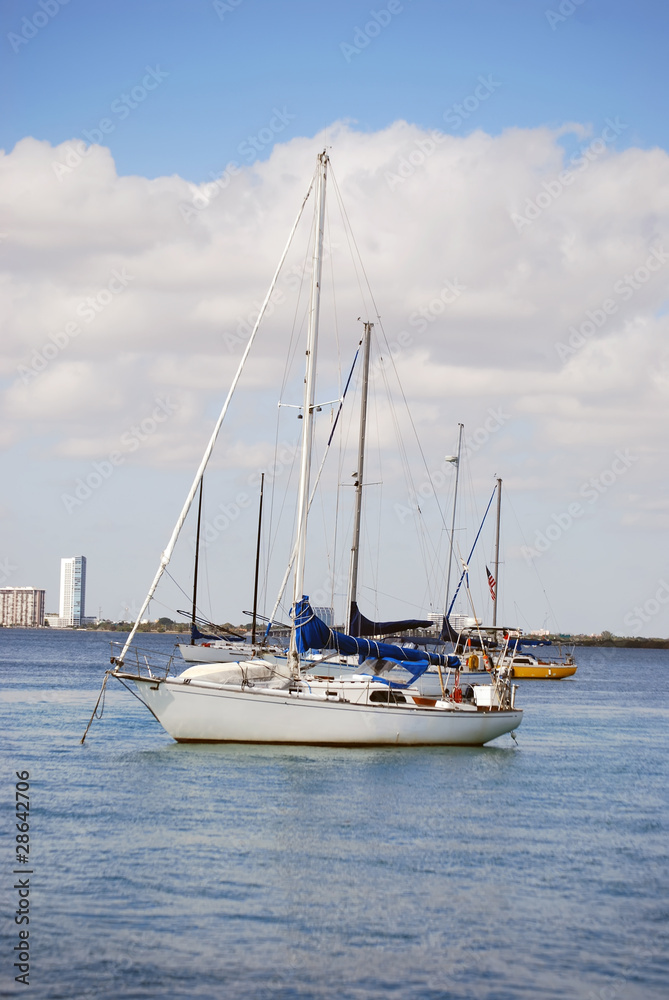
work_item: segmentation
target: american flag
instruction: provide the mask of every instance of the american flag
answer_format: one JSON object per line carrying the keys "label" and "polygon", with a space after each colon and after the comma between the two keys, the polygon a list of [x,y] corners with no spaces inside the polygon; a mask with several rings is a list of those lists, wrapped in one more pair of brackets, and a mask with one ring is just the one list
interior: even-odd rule
{"label": "american flag", "polygon": [[492,600],[495,601],[496,599],[496,582],[490,571],[486,565],[486,570],[490,591]]}

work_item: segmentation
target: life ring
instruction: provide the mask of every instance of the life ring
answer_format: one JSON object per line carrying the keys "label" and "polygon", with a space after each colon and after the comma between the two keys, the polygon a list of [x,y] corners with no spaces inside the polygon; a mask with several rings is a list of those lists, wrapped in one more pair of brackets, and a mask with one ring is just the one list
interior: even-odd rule
{"label": "life ring", "polygon": [[470,670],[478,671],[479,667],[479,658],[477,654],[471,654],[467,660],[467,665]]}

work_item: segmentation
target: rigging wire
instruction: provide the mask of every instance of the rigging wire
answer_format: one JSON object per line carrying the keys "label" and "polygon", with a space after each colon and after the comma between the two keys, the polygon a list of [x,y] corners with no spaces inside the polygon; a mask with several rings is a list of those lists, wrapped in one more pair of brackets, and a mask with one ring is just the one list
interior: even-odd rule
{"label": "rigging wire", "polygon": [[[546,601],[547,606],[554,623],[556,632],[559,631],[558,621],[542,580],[540,576],[534,560],[532,560],[532,567],[536,575],[540,587]],[[509,496],[508,491],[505,491],[505,503],[509,506],[516,521],[521,537],[526,548],[529,548],[519,519]]]}
{"label": "rigging wire", "polygon": [[[274,459],[273,472],[269,492],[269,510],[267,520],[267,537],[265,569],[263,575],[263,593],[266,597],[269,590],[269,576],[273,553],[279,538],[281,522],[287,499],[289,486],[294,474],[297,449],[293,451],[293,455],[276,521],[276,534],[274,516],[278,474],[277,475],[278,461],[279,439],[281,424],[281,404],[295,360],[299,343],[299,335],[303,329],[308,311],[308,297],[304,304],[301,319],[298,326],[298,319],[307,270],[307,263],[316,239],[316,207],[314,202],[309,238],[306,243],[302,265],[299,269],[299,280],[288,349],[284,366],[275,423]],[[312,187],[316,179],[317,167],[312,178]],[[296,512],[294,512],[292,528],[294,532]]]}
{"label": "rigging wire", "polygon": [[[398,413],[392,397],[385,368],[383,365],[380,370],[388,399],[392,425],[394,429],[396,444],[405,479],[411,495],[415,498],[415,511],[418,515],[413,524],[416,535],[423,566],[429,567],[436,552],[436,545],[426,528],[423,518],[421,505],[418,498],[419,494],[415,487],[408,452],[401,431]],[[428,469],[428,481],[437,505],[444,527],[446,522],[439,503],[436,499],[436,489]],[[427,463],[418,439],[415,426],[411,420],[412,426],[424,464],[427,471]],[[395,369],[395,373],[405,406],[408,413],[408,404]],[[432,558],[430,553],[432,549]]]}
{"label": "rigging wire", "polygon": [[[431,485],[435,493],[431,475],[415,426],[404,391],[387,338],[369,280],[351,224],[340,194],[339,188],[333,173],[333,182],[342,213],[346,221],[351,240],[355,248],[358,260],[373,307],[375,315],[383,335],[388,350],[388,354],[409,419],[423,463]],[[444,515],[438,503],[439,512],[445,525]],[[364,300],[364,295],[358,279],[361,295]]]}
{"label": "rigging wire", "polygon": [[342,394],[342,359],[338,320],[337,306],[336,285],[334,277],[334,257],[332,249],[329,204],[330,203],[326,202],[326,222],[328,261],[330,272],[330,284],[332,299],[332,305],[333,317],[337,355],[339,383],[338,382],[339,398]]}
{"label": "rigging wire", "polygon": [[[342,379],[342,354],[339,328],[333,247],[331,235],[331,230],[329,201],[326,205],[326,224],[328,255],[328,262],[330,273],[330,285],[332,296],[332,312],[333,316],[337,357],[338,390],[339,398],[343,400]],[[335,604],[336,572],[338,545],[338,521],[340,494],[339,477],[335,496],[334,522],[331,528],[332,534],[332,551],[327,550],[330,587],[330,607],[334,608]],[[341,406],[332,421],[332,416],[334,412],[331,407],[331,421],[332,425],[328,441],[329,448],[341,410]],[[346,385],[348,387],[358,356],[358,349]],[[324,519],[325,513],[323,502],[321,503]]]}
{"label": "rigging wire", "polygon": [[[446,522],[433,480],[395,363],[388,341],[357,242],[344,205],[336,178],[333,173],[333,184],[342,215],[346,223],[345,232],[349,248],[354,247],[357,259],[373,308],[373,312],[381,331],[413,434],[437,508],[444,530]],[[418,502],[416,512],[418,516],[414,525],[423,563],[426,568],[428,580],[436,579],[441,544],[433,541],[424,523],[422,511]],[[383,364],[380,368],[390,403],[398,448],[406,482],[413,488],[414,483],[399,429],[399,423],[396,417],[389,388],[385,367]],[[365,296],[356,267],[356,277],[361,296],[364,302]],[[414,496],[417,490],[413,489]]]}
{"label": "rigging wire", "polygon": [[171,558],[202,477],[207,466],[236,388],[240,380],[258,330],[277,282],[307,201],[314,183],[313,179],[301,205],[287,243],[264,299],[224,402],[211,434],[210,438],[179,516],[166,547],[162,552],[159,566],[133,626],[116,661],[115,673],[122,665],[126,654],[133,640],[142,617],[149,605],[162,576]]}
{"label": "rigging wire", "polygon": [[[464,524],[477,525],[481,522],[480,508],[474,482],[473,474],[466,439],[462,453],[462,457],[466,459],[461,477],[464,481],[464,496],[460,508],[461,518],[464,511]],[[477,568],[472,573],[478,581],[481,569],[479,551],[477,547],[472,555],[472,560]],[[461,600],[466,596],[463,594]]]}
{"label": "rigging wire", "polygon": [[[379,470],[379,489],[376,493],[377,506],[376,511],[372,516],[376,527],[375,559],[371,557],[372,578],[374,582],[376,593],[378,593],[378,585],[380,577],[381,559],[382,502],[384,490],[384,482],[383,467],[380,444],[380,437],[378,431],[379,425],[379,399],[374,393],[372,399],[373,418],[377,429],[375,452]],[[370,510],[370,504],[368,503],[365,515],[366,537],[370,539],[371,535],[369,530]],[[376,620],[379,614],[378,599],[376,596],[374,606],[374,619]],[[369,463],[366,467],[369,469]]]}
{"label": "rigging wire", "polygon": [[[208,544],[202,545],[202,540],[200,537],[200,543],[201,557],[204,564],[204,568],[209,617],[211,618],[213,614],[209,569]],[[203,496],[203,521],[206,526],[207,494]],[[200,612],[203,612],[200,607]]]}
{"label": "rigging wire", "polygon": [[[352,260],[355,261],[356,255],[366,283],[375,312],[376,319],[380,322],[380,316],[376,308],[370,286],[352,228],[331,163],[330,164],[330,174],[333,187],[343,220],[345,224],[343,228],[344,232],[351,254]],[[366,309],[365,294],[356,268],[355,273],[361,299]],[[351,242],[355,248],[356,254],[354,255],[351,249]]]}
{"label": "rigging wire", "polygon": [[[415,603],[405,599],[403,596],[399,596],[396,594],[392,594],[378,590],[377,592],[379,595],[384,596],[396,601],[401,601],[401,603],[411,608],[422,609],[423,605]],[[376,589],[367,585],[362,585],[360,589],[373,591]]]}
{"label": "rigging wire", "polygon": [[192,594],[187,593],[183,588],[172,575],[166,567],[165,570],[165,575],[169,577],[181,593],[188,601],[192,600]]}

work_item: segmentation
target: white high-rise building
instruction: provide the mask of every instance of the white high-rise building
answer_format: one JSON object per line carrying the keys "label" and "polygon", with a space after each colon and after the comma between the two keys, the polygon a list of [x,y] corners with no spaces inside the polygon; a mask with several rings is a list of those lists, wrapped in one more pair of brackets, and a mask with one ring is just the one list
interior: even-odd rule
{"label": "white high-rise building", "polygon": [[449,620],[454,631],[459,632],[465,629],[475,628],[481,624],[479,620],[471,616],[461,613],[451,613]]}
{"label": "white high-rise building", "polygon": [[77,556],[61,559],[60,599],[59,616],[61,627],[78,626],[82,625],[85,613],[86,563],[86,556]]}

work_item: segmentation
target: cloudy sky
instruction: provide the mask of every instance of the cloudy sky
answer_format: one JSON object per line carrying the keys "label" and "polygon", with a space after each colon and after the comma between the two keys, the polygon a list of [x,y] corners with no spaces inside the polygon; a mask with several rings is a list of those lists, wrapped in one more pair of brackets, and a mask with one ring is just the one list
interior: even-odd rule
{"label": "cloudy sky", "polygon": [[[466,555],[497,476],[504,479],[500,618],[515,626],[669,636],[667,453],[669,202],[666,42],[669,12],[658,0],[392,0],[388,3],[245,0],[10,0],[2,6],[2,120],[0,124],[0,246],[2,281],[0,583],[46,587],[48,610],[57,609],[59,559],[77,553],[88,557],[88,612],[124,618],[141,604],[242,352],[249,319],[264,296],[315,167],[316,154],[326,145],[373,297],[363,301],[333,197],[323,315],[319,400],[336,399],[360,337],[359,317],[375,320],[376,369],[363,570],[364,610],[381,617],[437,610],[443,600],[445,531],[450,516],[457,424],[466,425],[457,549]],[[206,550],[203,612],[237,622],[251,603],[259,472],[273,474],[272,521],[264,536],[263,602],[269,608],[290,542],[296,411],[276,404],[300,401],[295,342],[301,322],[298,275],[306,252],[308,209],[271,312],[226,423],[205,493]],[[342,603],[350,501],[350,460],[341,449],[355,437],[353,404],[323,481],[326,488],[313,520],[325,525],[308,564],[307,590],[324,603]],[[487,617],[484,565],[492,560],[492,523],[470,573],[475,605]],[[171,572],[188,591],[193,530],[190,521]],[[151,614],[170,613],[185,602],[169,580]],[[319,441],[327,437],[333,407],[324,405]],[[332,534],[337,504],[342,528]]]}

